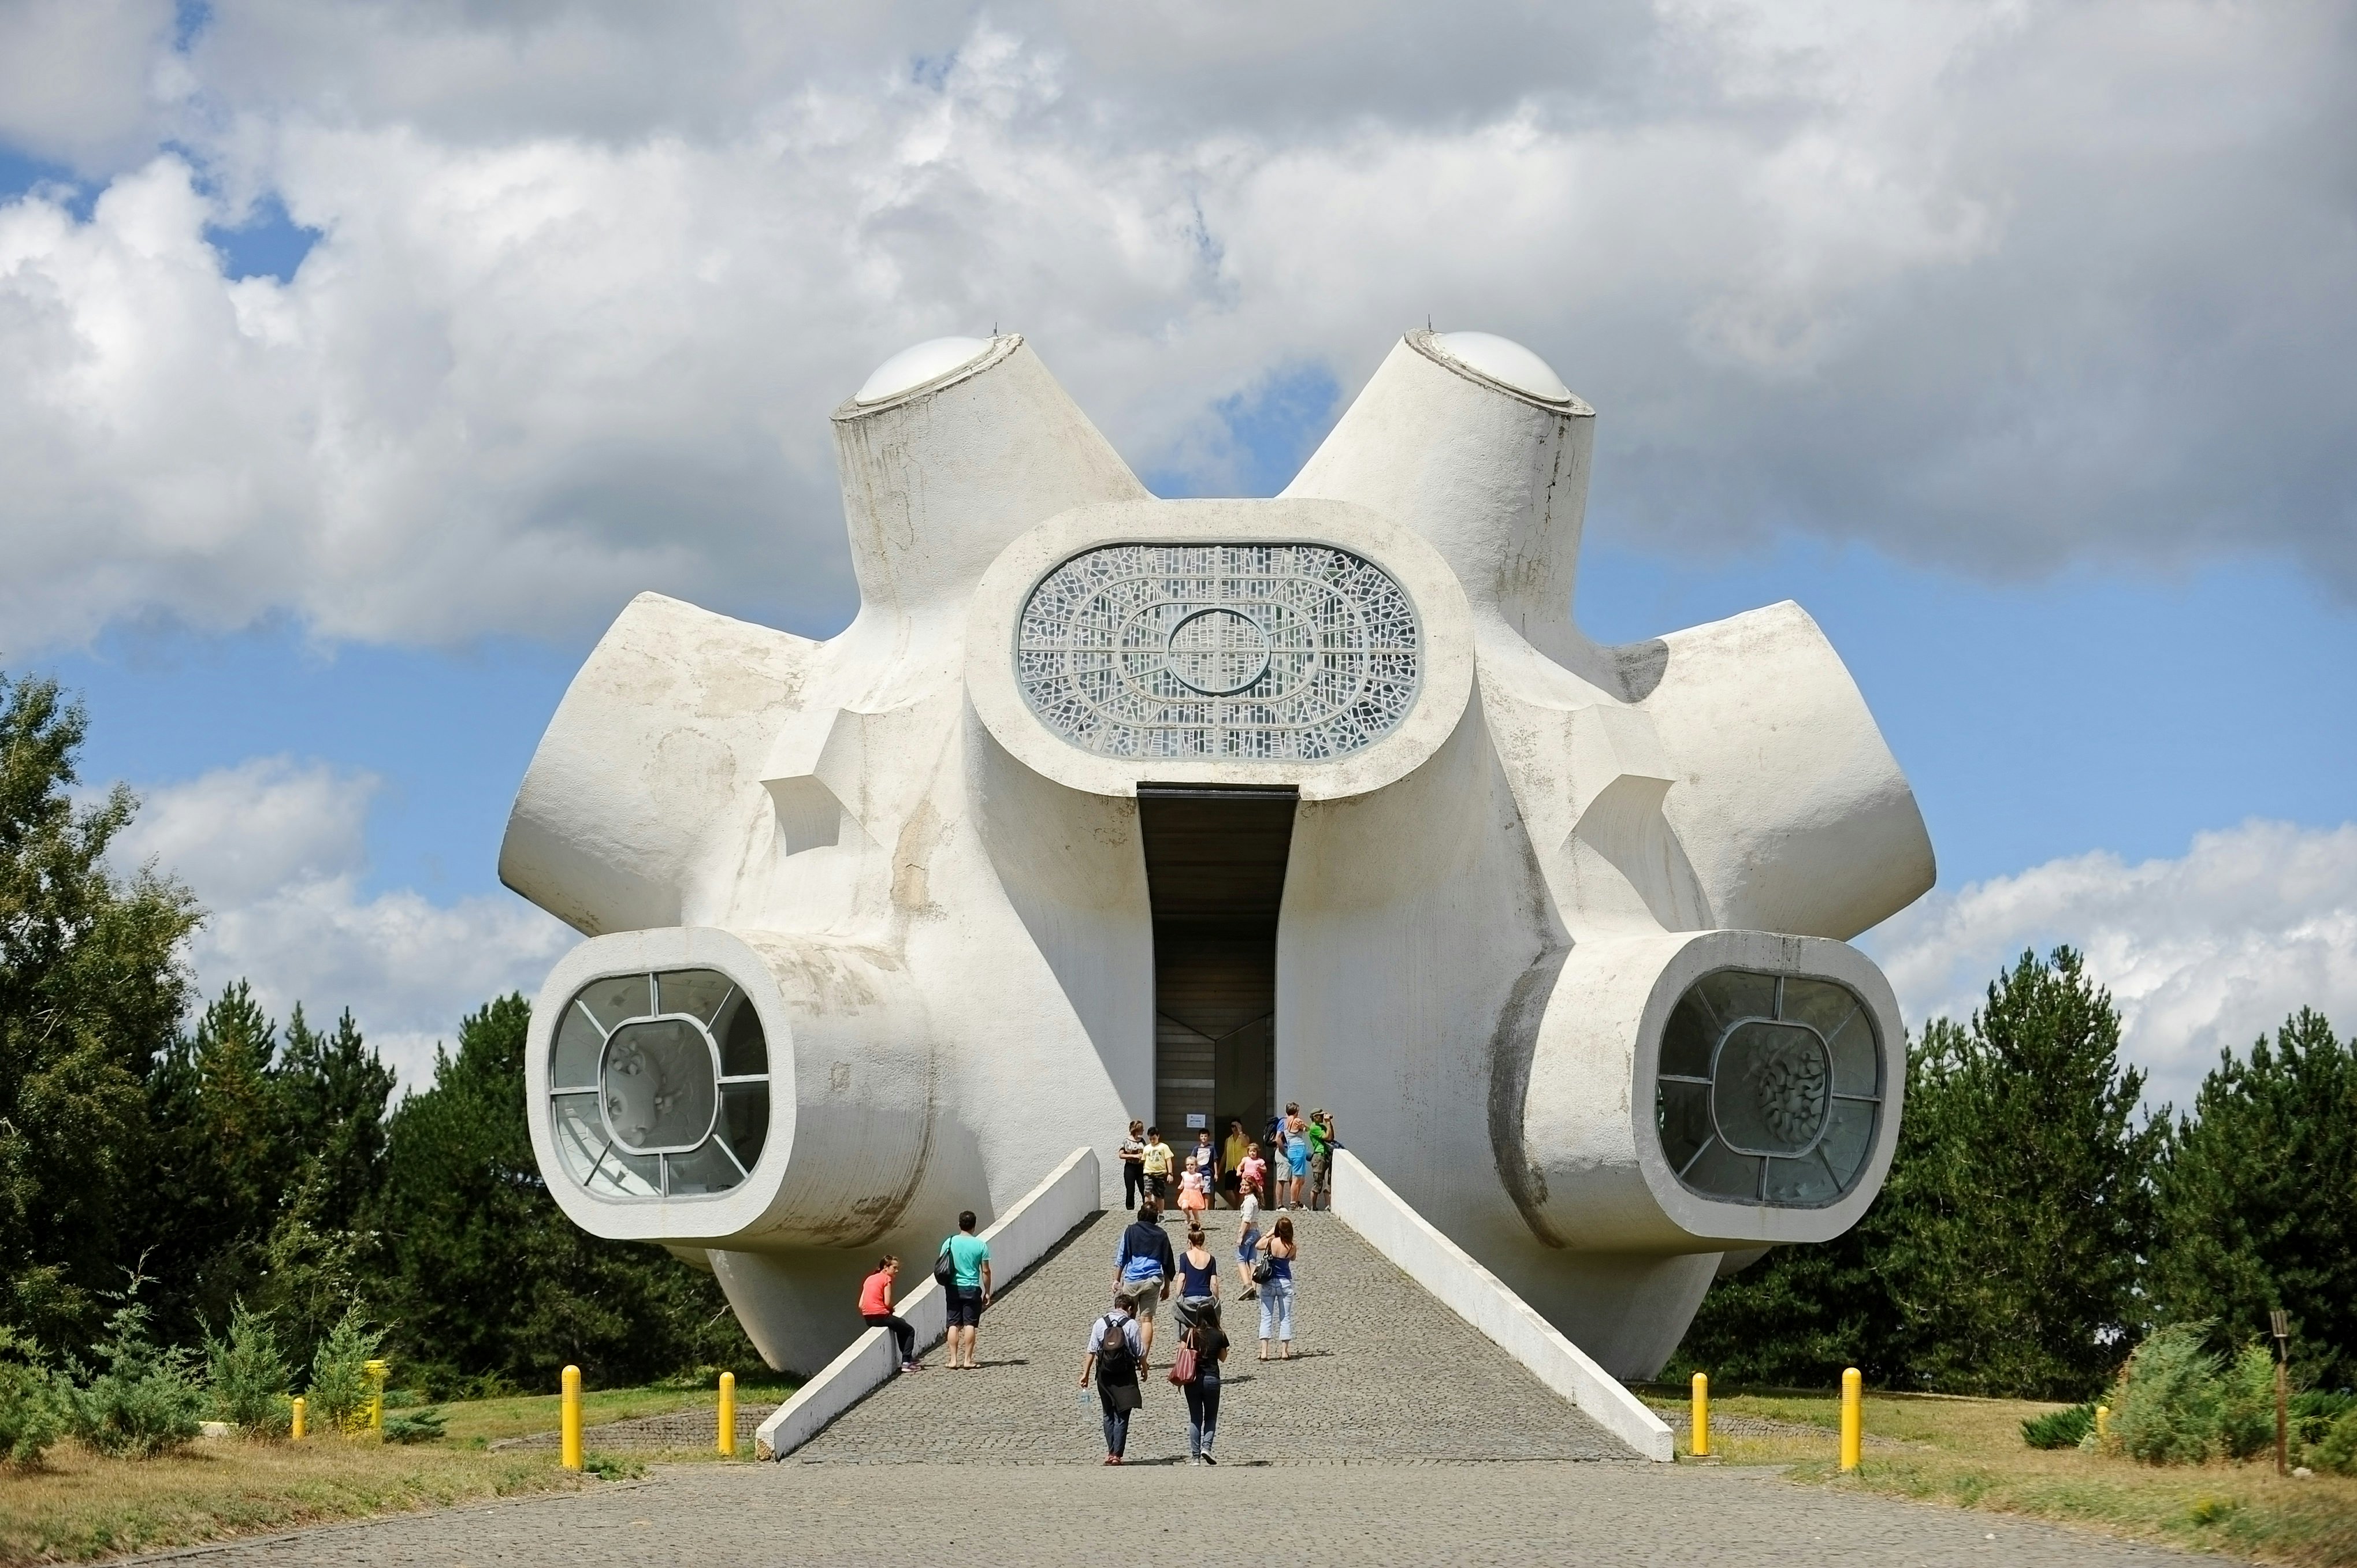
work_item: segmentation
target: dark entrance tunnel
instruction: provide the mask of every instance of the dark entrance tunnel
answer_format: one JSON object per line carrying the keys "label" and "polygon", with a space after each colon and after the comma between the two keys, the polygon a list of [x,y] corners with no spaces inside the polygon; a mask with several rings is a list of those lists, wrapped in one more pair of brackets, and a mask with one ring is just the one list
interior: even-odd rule
{"label": "dark entrance tunnel", "polygon": [[1241,1120],[1251,1136],[1259,1137],[1275,1102],[1276,934],[1297,797],[1296,789],[1140,784],[1137,797],[1153,915],[1157,1013],[1154,1119],[1168,1143],[1181,1151],[1193,1144],[1196,1128],[1209,1126],[1219,1143],[1230,1120]]}

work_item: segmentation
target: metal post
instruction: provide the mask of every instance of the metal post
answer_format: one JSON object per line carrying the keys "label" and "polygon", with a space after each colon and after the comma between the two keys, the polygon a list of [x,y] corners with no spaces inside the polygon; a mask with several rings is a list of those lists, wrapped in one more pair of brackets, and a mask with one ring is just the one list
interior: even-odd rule
{"label": "metal post", "polygon": [[2099,1448],[2107,1439],[2108,1419],[2110,1412],[2108,1405],[2097,1404],[2094,1415],[2094,1428]]}
{"label": "metal post", "polygon": [[1690,1448],[1693,1455],[1699,1457],[1710,1455],[1708,1383],[1706,1373],[1696,1372],[1692,1379],[1692,1432]]}
{"label": "metal post", "polygon": [[307,1400],[300,1395],[292,1399],[291,1438],[298,1441],[305,1438],[307,1430]]}
{"label": "metal post", "polygon": [[2287,1313],[2282,1309],[2274,1309],[2270,1315],[2270,1325],[2276,1349],[2276,1451],[2279,1476],[2287,1476],[2287,1352],[2288,1328]]}
{"label": "metal post", "polygon": [[561,1464],[565,1469],[579,1473],[583,1468],[581,1393],[581,1377],[577,1366],[568,1365],[563,1369],[561,1380]]}
{"label": "metal post", "polygon": [[1850,1368],[1843,1373],[1842,1392],[1840,1453],[1840,1468],[1845,1472],[1854,1471],[1860,1466],[1862,1447],[1862,1376],[1857,1369]]}
{"label": "metal post", "polygon": [[724,1371],[719,1375],[717,1418],[717,1451],[723,1457],[733,1457],[736,1451],[736,1381],[733,1372]]}
{"label": "metal post", "polygon": [[382,1427],[384,1391],[388,1372],[388,1363],[381,1359],[369,1359],[364,1364],[364,1370],[370,1381],[371,1388],[368,1423],[371,1430],[381,1432]]}

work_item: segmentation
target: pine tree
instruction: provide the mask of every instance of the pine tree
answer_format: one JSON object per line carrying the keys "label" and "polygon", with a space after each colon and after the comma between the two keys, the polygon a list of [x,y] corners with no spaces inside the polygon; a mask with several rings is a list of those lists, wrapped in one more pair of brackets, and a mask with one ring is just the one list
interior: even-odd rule
{"label": "pine tree", "polygon": [[107,849],[132,820],[137,802],[119,785],[102,800],[77,811],[70,796],[88,718],[50,680],[0,678],[0,1322],[13,1323],[52,1348],[88,1344],[100,1326],[99,1293],[118,1289],[145,1240],[149,1142],[145,1083],[177,1029],[190,991],[181,946],[202,915],[186,888],[146,869],[119,879],[105,865]]}
{"label": "pine tree", "polygon": [[2285,1309],[2294,1329],[2295,1367],[2303,1379],[2331,1389],[2357,1384],[2357,1050],[2336,1037],[2325,1017],[2306,1009],[2287,1020],[2272,1044],[2261,1035],[2244,1063],[2226,1052],[2201,1087],[2192,1114],[2182,1122],[2158,1178],[2158,1244],[2149,1273],[2154,1308],[2167,1322],[2212,1324],[2212,1350],[2228,1351],[2266,1332],[2270,1310]]}
{"label": "pine tree", "polygon": [[148,1270],[156,1277],[158,1326],[175,1337],[195,1338],[226,1325],[236,1299],[253,1292],[261,1276],[264,1243],[290,1193],[300,1162],[278,1102],[276,1026],[240,979],[206,1007],[192,1035],[173,1044],[150,1079],[155,1133],[154,1205],[157,1250]]}

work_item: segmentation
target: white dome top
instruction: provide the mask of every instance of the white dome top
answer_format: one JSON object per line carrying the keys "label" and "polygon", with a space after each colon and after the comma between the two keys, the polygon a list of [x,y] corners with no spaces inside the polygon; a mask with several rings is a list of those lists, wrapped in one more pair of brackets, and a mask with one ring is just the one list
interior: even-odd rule
{"label": "white dome top", "polygon": [[989,339],[963,337],[944,337],[919,343],[889,358],[875,370],[856,392],[853,401],[864,404],[879,403],[945,375],[980,358],[991,346]]}
{"label": "white dome top", "polygon": [[1558,403],[1571,401],[1571,390],[1547,363],[1529,349],[1505,338],[1483,332],[1463,331],[1436,334],[1435,340],[1448,355],[1490,379],[1543,401]]}

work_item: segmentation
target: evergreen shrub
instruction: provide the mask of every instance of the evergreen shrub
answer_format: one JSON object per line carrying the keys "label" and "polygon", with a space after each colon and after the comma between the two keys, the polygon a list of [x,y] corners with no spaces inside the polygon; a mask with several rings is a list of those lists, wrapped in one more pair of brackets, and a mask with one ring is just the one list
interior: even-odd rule
{"label": "evergreen shrub", "polygon": [[0,1326],[0,1459],[21,1466],[35,1465],[62,1433],[63,1416],[52,1373],[40,1360],[36,1348],[28,1340]]}
{"label": "evergreen shrub", "polygon": [[2095,1407],[2092,1402],[2049,1412],[2021,1423],[2022,1436],[2029,1446],[2040,1449],[2074,1448],[2080,1446],[2093,1430]]}
{"label": "evergreen shrub", "polygon": [[2308,1462],[2316,1468],[2341,1475],[2357,1476],[2357,1408],[2351,1408],[2339,1416],[2321,1439],[2308,1450]]}
{"label": "evergreen shrub", "polygon": [[2224,1393],[2220,1359],[2202,1347],[2209,1325],[2171,1325],[2154,1333],[2134,1353],[2122,1373],[2114,1397],[2109,1433],[2123,1452],[2147,1464],[2202,1464],[2218,1447],[2221,1402]]}
{"label": "evergreen shrub", "polygon": [[218,1414],[250,1437],[285,1435],[291,1424],[290,1386],[293,1373],[268,1318],[239,1304],[234,1306],[227,1339],[207,1338],[209,1370]]}
{"label": "evergreen shrub", "polygon": [[385,1336],[383,1329],[368,1329],[361,1305],[354,1300],[321,1342],[314,1359],[308,1393],[311,1413],[323,1423],[350,1434],[363,1427],[373,1391],[365,1363],[376,1356]]}
{"label": "evergreen shrub", "polygon": [[189,1348],[157,1345],[152,1337],[146,1307],[130,1301],[109,1316],[108,1335],[97,1349],[105,1368],[77,1386],[66,1385],[69,1426],[74,1435],[107,1455],[149,1458],[178,1448],[197,1438],[209,1400]]}

